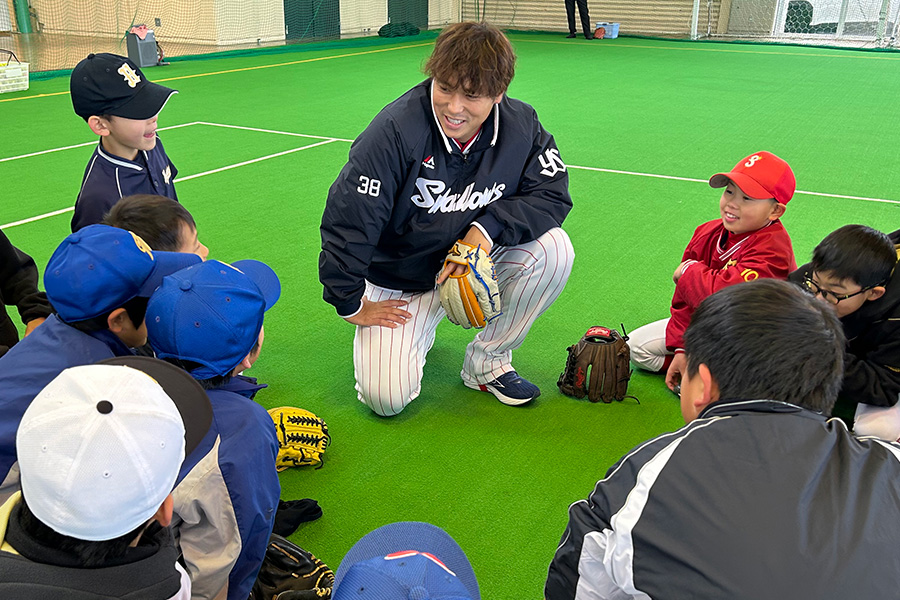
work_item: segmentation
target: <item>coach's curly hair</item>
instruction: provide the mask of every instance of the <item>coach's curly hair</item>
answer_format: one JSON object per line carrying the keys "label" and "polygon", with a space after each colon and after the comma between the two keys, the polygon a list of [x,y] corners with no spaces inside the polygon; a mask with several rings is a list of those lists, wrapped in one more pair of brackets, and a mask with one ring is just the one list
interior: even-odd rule
{"label": "coach's curly hair", "polygon": [[498,28],[482,22],[461,22],[449,26],[443,30],[436,40],[433,53],[426,63],[424,71],[428,76],[452,88],[462,87],[465,92],[483,96],[496,97],[506,91],[514,75],[516,57],[511,44],[507,37]]}

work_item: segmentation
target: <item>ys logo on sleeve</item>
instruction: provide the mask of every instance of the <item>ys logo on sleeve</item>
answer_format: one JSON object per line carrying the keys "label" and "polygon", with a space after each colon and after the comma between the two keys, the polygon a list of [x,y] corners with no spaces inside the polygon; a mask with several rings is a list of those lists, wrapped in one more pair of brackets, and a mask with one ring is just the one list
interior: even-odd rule
{"label": "ys logo on sleeve", "polygon": [[554,148],[549,148],[546,152],[538,157],[540,163],[543,168],[540,173],[548,177],[552,177],[561,172],[566,172],[566,166],[560,157],[558,149]]}

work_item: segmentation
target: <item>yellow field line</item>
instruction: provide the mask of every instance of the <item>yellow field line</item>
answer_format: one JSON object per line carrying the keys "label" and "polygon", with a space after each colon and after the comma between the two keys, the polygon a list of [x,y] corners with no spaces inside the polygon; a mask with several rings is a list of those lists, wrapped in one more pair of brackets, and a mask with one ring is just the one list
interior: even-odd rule
{"label": "yellow field line", "polygon": [[[264,65],[224,70],[219,71],[159,79],[153,80],[158,83],[194,78],[271,68],[342,58],[352,57],[432,45],[433,41],[425,43],[413,44],[391,48],[387,48],[344,54],[328,56]],[[68,90],[54,93],[39,94],[15,98],[0,99],[0,103],[55,96],[65,95],[69,94]]]}
{"label": "yellow field line", "polygon": [[[810,57],[841,58],[856,58],[900,61],[900,52],[888,56],[876,53],[855,51],[850,47],[846,53],[832,54],[772,51],[766,51],[702,47],[697,43],[672,46],[658,46],[622,43],[614,43],[609,47],[618,48],[636,48],[654,50],[683,50],[707,52],[716,52],[746,54],[777,55]],[[571,42],[519,39],[514,37],[515,42],[521,42],[547,44],[572,45]],[[594,47],[601,47],[603,43],[596,43]],[[729,42],[721,42],[725,45]]]}

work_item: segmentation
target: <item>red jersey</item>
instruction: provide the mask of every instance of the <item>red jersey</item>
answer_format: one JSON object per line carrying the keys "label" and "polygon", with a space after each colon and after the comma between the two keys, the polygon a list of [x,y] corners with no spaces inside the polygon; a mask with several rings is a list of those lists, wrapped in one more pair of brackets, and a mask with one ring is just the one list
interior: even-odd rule
{"label": "red jersey", "polygon": [[684,343],[683,336],[694,311],[706,297],[721,289],[734,284],[759,278],[787,279],[788,274],[797,269],[790,238],[780,220],[776,220],[757,230],[736,235],[725,230],[721,218],[703,224],[697,228],[684,253],[682,261],[697,261],[686,265],[677,283],[671,306],[671,315],[666,332],[666,345],[669,350],[683,349]]}

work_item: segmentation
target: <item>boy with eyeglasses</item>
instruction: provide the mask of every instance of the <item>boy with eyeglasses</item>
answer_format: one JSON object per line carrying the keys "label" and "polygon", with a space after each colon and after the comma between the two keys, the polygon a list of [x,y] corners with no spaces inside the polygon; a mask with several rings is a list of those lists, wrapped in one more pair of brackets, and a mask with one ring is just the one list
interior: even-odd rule
{"label": "boy with eyeglasses", "polygon": [[876,436],[891,442],[900,439],[900,304],[900,285],[896,268],[900,230],[888,235],[865,225],[846,225],[829,234],[814,250],[811,262],[791,274],[789,279],[829,304],[841,320],[847,340],[844,379],[833,413],[852,426],[858,436]]}

